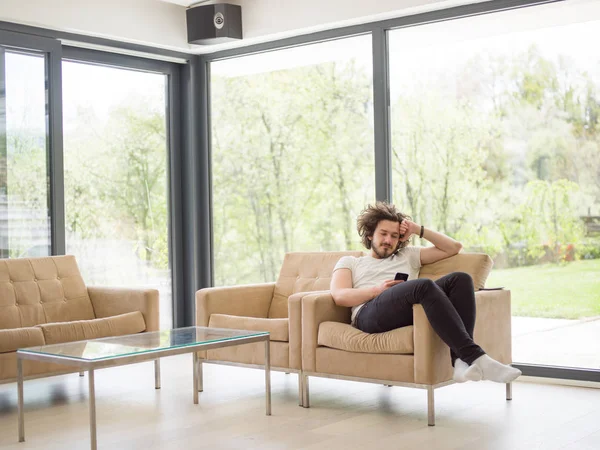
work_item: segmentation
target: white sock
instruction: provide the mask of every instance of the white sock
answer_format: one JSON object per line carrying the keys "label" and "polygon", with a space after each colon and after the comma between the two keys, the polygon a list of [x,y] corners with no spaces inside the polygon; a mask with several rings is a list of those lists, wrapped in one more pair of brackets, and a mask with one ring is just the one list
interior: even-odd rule
{"label": "white sock", "polygon": [[520,370],[501,363],[493,359],[486,354],[484,354],[473,362],[472,366],[476,366],[480,368],[484,380],[488,380],[501,383],[510,383],[522,374]]}
{"label": "white sock", "polygon": [[480,381],[482,378],[482,374],[481,370],[478,366],[472,365],[470,366],[465,362],[458,358],[455,362],[453,376],[453,380],[459,383],[462,383],[468,381]]}

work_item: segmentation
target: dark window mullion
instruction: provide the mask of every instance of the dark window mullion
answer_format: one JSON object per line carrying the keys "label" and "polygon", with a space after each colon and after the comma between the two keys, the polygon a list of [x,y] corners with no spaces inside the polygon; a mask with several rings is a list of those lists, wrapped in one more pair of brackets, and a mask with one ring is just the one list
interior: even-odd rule
{"label": "dark window mullion", "polygon": [[9,238],[8,234],[9,230],[8,216],[7,175],[7,152],[6,101],[5,50],[0,46],[0,258],[9,258]]}
{"label": "dark window mullion", "polygon": [[49,203],[51,234],[51,247],[53,256],[65,254],[66,248],[65,225],[65,207],[63,149],[62,98],[62,53],[60,45],[57,41],[57,47],[46,53],[46,126],[49,184]]}

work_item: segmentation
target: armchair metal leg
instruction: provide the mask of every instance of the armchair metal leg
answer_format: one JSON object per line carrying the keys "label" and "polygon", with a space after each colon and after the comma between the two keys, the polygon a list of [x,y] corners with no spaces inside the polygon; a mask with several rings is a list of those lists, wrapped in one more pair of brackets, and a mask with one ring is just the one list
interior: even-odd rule
{"label": "armchair metal leg", "polygon": [[303,374],[301,374],[302,384],[302,405],[305,409],[310,407],[309,396],[309,385],[308,376]]}
{"label": "armchair metal leg", "polygon": [[435,413],[434,394],[434,390],[433,386],[429,386],[427,387],[428,409],[428,425],[431,426],[435,426]]}
{"label": "armchair metal leg", "polygon": [[506,400],[512,400],[512,383],[506,383]]}
{"label": "armchair metal leg", "polygon": [[303,406],[304,399],[303,390],[303,375],[301,371],[299,374],[298,372],[298,393],[299,397],[298,402],[299,400],[299,406]]}

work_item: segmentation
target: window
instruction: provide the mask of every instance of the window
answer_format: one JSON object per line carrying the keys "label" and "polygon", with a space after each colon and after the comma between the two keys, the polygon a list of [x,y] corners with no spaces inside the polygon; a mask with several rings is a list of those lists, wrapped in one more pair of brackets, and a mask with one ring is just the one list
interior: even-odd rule
{"label": "window", "polygon": [[171,274],[169,259],[168,225],[169,221],[166,113],[166,75],[67,61],[63,61],[64,144],[66,236],[67,252],[76,255],[84,280],[91,285],[108,285],[130,287],[141,286],[158,289],[160,293],[160,328],[172,327]]}
{"label": "window", "polygon": [[360,36],[220,61],[211,63],[212,182],[213,237],[215,286],[276,280],[285,253],[293,251],[347,250],[361,248],[355,225],[356,217],[366,203],[374,200],[374,171],[371,36]]}
{"label": "window", "polygon": [[513,325],[513,361],[577,367],[599,367],[598,324],[591,320],[600,315],[600,167],[600,48],[585,43],[600,42],[600,5],[587,1],[543,6],[391,31],[389,35],[392,115],[393,185],[394,201],[420,222],[461,240],[467,251],[482,251],[491,255],[496,263],[486,286],[504,286],[512,291]]}
{"label": "window", "polygon": [[46,121],[46,79],[45,58],[43,54],[28,53],[5,50],[0,48],[0,257],[36,257],[50,255],[50,230],[48,164],[47,132]]}

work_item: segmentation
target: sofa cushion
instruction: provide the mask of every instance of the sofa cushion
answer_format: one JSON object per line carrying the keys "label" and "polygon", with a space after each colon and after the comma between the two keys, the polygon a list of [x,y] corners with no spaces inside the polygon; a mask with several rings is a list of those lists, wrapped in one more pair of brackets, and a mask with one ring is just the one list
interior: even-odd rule
{"label": "sofa cushion", "polygon": [[485,282],[493,266],[493,261],[487,254],[479,253],[462,253],[442,260],[435,263],[429,264],[422,266],[419,274],[419,278],[427,278],[435,280],[452,272],[467,272],[473,279],[475,291],[481,289],[485,286]]}
{"label": "sofa cushion", "polygon": [[254,331],[266,331],[270,333],[270,341],[289,342],[289,320],[286,318],[273,319],[237,316],[222,314],[211,314],[208,326],[216,328],[223,328],[243,330]]}
{"label": "sofa cushion", "polygon": [[350,325],[338,322],[324,322],[319,325],[318,336],[318,345],[351,352],[364,353],[393,354],[414,354],[413,326],[408,326],[382,333],[365,333]]}
{"label": "sofa cushion", "polygon": [[285,255],[278,279],[275,286],[274,294],[269,311],[269,318],[283,318],[288,317],[288,297],[295,293],[302,292],[326,290],[330,289],[330,283],[334,266],[342,256],[361,256],[363,252],[357,251],[351,252],[292,252]]}
{"label": "sofa cushion", "polygon": [[145,331],[146,327],[142,313],[138,311],[128,313],[110,317],[90,320],[43,324],[37,326],[42,330],[46,344],[52,344],[61,343],[121,335],[133,334]]}
{"label": "sofa cushion", "polygon": [[44,345],[44,337],[42,331],[36,327],[28,327],[22,328],[0,330],[0,353],[13,352],[21,348]]}
{"label": "sofa cushion", "polygon": [[0,260],[0,329],[30,327],[43,323],[95,319],[90,299],[76,262],[74,256],[53,256],[38,258],[21,258]]}

